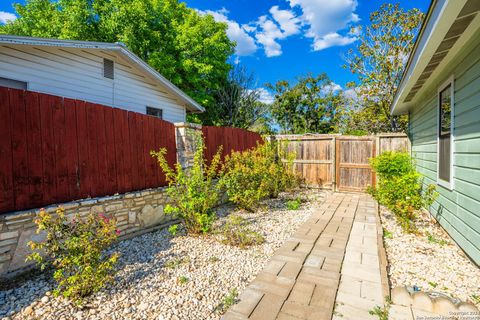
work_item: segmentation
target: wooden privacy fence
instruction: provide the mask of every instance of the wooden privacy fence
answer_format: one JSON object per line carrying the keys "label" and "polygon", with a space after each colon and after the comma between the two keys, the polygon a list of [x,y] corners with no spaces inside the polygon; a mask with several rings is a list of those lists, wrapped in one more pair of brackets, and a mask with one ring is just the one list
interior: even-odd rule
{"label": "wooden privacy fence", "polygon": [[82,101],[15,89],[0,88],[0,213],[37,207],[45,205],[90,197],[109,195],[165,185],[165,178],[156,162],[149,154],[150,150],[166,147],[168,160],[172,166],[176,161],[175,128],[173,124],[150,116]]}
{"label": "wooden privacy fence", "polygon": [[257,133],[242,129],[236,128],[222,127],[204,126],[202,129],[202,133],[204,138],[206,149],[204,154],[207,161],[211,161],[220,146],[223,146],[222,155],[222,159],[233,151],[243,151],[255,147],[259,143],[263,141],[261,135]]}
{"label": "wooden privacy fence", "polygon": [[385,151],[410,151],[409,140],[405,134],[382,134],[374,136],[353,136],[331,135],[313,134],[311,135],[278,135],[274,138],[279,140],[287,152],[293,152],[297,155],[294,163],[295,169],[303,179],[307,186],[331,189],[341,191],[364,191],[368,185],[375,185],[375,175],[370,168],[369,159]]}

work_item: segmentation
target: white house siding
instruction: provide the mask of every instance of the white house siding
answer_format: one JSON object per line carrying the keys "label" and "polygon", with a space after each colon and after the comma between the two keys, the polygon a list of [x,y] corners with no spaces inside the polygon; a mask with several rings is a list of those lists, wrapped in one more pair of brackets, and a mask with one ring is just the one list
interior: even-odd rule
{"label": "white house siding", "polygon": [[[78,49],[17,45],[1,45],[0,50],[0,77],[23,81],[28,83],[28,90],[88,101],[142,113],[146,113],[146,106],[162,109],[164,119],[171,122],[185,122],[186,112],[185,106],[181,103],[166,89],[120,58],[113,52],[91,49]],[[103,77],[103,58],[115,61],[115,79],[113,80]]]}

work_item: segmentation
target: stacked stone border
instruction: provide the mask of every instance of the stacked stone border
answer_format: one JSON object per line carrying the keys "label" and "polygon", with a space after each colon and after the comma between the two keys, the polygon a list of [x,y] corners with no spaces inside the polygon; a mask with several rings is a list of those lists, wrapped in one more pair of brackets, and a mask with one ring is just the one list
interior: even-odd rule
{"label": "stacked stone border", "polygon": [[[67,217],[79,216],[84,218],[90,213],[103,213],[115,217],[117,221],[117,226],[120,231],[120,240],[152,231],[156,227],[162,227],[170,224],[172,220],[171,216],[165,215],[164,208],[168,201],[168,197],[165,192],[165,187],[105,197],[95,198],[54,205],[44,208],[47,213],[54,213],[58,207],[64,207]],[[31,252],[27,244],[30,241],[41,241],[45,235],[36,233],[36,226],[34,221],[41,209],[35,209],[11,213],[0,216],[0,276],[7,277],[16,275],[30,268],[32,264],[24,261]]]}

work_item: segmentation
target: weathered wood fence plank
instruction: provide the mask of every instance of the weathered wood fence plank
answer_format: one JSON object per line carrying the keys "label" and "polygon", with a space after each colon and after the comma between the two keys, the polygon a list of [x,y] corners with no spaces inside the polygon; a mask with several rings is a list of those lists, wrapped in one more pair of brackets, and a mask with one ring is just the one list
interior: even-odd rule
{"label": "weathered wood fence plank", "polygon": [[281,142],[286,150],[296,154],[296,158],[293,162],[295,170],[300,174],[306,186],[343,191],[364,191],[368,185],[375,185],[376,178],[369,165],[369,159],[385,151],[410,151],[409,140],[405,134],[382,134],[374,136],[352,136],[312,134],[310,135],[278,135],[274,138]]}

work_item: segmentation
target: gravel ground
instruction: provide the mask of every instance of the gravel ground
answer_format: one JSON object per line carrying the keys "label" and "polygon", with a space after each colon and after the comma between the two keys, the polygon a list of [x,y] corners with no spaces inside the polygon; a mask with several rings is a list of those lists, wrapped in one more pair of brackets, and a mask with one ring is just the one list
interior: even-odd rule
{"label": "gravel ground", "polygon": [[449,236],[426,211],[421,212],[417,223],[418,229],[418,234],[406,234],[397,223],[394,215],[388,209],[381,207],[381,214],[385,244],[389,265],[389,276],[392,288],[398,286],[417,286],[423,291],[432,291],[441,292],[464,301],[470,301],[480,308],[480,269],[472,262],[468,258]]}
{"label": "gravel ground", "polygon": [[[221,313],[218,309],[224,298],[234,288],[240,293],[262,268],[271,256],[296,229],[303,222],[308,218],[314,209],[324,199],[324,194],[318,191],[303,191],[294,195],[282,194],[280,198],[266,201],[264,209],[256,213],[236,212],[251,221],[253,229],[264,235],[266,243],[243,250],[223,244],[220,235],[214,235],[199,237],[179,236],[172,238],[165,229],[118,243],[114,249],[121,253],[118,272],[114,284],[89,298],[82,309],[76,308],[63,299],[50,296],[55,284],[46,275],[38,275],[6,291],[0,291],[0,318],[7,319],[184,319],[220,319]],[[288,211],[285,207],[286,199],[299,196],[307,200],[302,205],[300,210]],[[231,205],[223,205],[216,210],[220,218],[216,225],[220,225],[226,220],[225,215],[236,211]]]}

